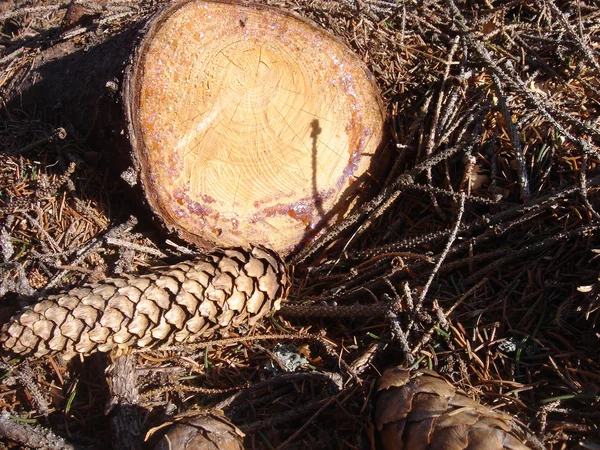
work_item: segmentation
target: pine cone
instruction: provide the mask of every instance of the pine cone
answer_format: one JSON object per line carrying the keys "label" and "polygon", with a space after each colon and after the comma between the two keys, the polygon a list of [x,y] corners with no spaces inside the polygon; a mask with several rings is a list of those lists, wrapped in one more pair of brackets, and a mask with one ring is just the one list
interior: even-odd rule
{"label": "pine cone", "polygon": [[5,349],[18,354],[32,354],[37,357],[61,351],[68,360],[76,355],[132,346],[149,347],[159,343],[178,343],[207,340],[216,332],[243,324],[253,325],[266,314],[278,309],[280,301],[287,293],[289,280],[285,264],[276,253],[261,247],[253,247],[249,250],[240,248],[220,249],[172,266],[158,268],[150,274],[126,278],[115,278],[73,289],[67,293],[51,296],[13,317],[2,329],[0,340]]}
{"label": "pine cone", "polygon": [[374,418],[374,424],[383,450],[398,450],[402,449],[421,450],[443,449],[450,450],[503,450],[524,450],[528,449],[511,431],[511,418],[472,400],[435,372],[425,369],[412,372],[398,367],[385,370],[379,382]]}
{"label": "pine cone", "polygon": [[187,417],[178,420],[170,427],[162,438],[154,448],[154,450],[244,450],[243,441],[244,434],[221,414],[217,412],[212,413]]}

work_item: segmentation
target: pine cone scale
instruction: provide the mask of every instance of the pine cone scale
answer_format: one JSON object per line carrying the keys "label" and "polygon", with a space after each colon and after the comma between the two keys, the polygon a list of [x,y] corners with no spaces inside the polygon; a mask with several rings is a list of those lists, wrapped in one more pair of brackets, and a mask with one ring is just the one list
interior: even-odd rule
{"label": "pine cone scale", "polygon": [[511,425],[512,419],[508,416],[493,410],[469,398],[436,373],[425,369],[412,372],[398,367],[385,371],[380,381],[374,415],[374,424],[379,436],[379,440],[384,450],[408,449],[427,450],[439,449],[462,450],[467,448],[473,450],[524,450],[529,449],[513,433]]}
{"label": "pine cone scale", "polygon": [[164,435],[154,448],[154,450],[194,450],[198,449],[207,450],[243,450],[243,440],[244,434],[224,417],[220,411],[213,411],[211,412],[197,413],[196,416],[183,417],[175,420],[170,427],[161,430]]}
{"label": "pine cone scale", "polygon": [[253,246],[250,250],[240,249],[217,250],[171,267],[163,267],[150,274],[126,278],[113,278],[72,290],[65,294],[52,296],[25,310],[5,324],[0,335],[0,342],[6,349],[15,353],[41,355],[63,351],[68,359],[78,353],[86,354],[96,351],[108,351],[114,348],[132,346],[145,347],[159,343],[182,342],[210,339],[216,331],[245,323],[253,325],[266,314],[278,308],[280,300],[287,294],[288,280],[285,263],[273,252]]}

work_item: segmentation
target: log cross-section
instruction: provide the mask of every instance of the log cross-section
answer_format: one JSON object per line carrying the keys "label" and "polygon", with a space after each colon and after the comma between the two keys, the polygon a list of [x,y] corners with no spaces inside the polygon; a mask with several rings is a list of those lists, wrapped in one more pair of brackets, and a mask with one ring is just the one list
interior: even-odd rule
{"label": "log cross-section", "polygon": [[380,99],[372,77],[363,62],[348,48],[328,33],[295,15],[266,6],[234,2],[193,0],[171,6],[152,19],[126,77],[124,98],[134,159],[150,206],[169,228],[176,231],[185,239],[204,247],[240,245],[260,243],[283,254],[318,234],[326,226],[346,215],[377,163],[375,157],[383,136],[383,116]]}

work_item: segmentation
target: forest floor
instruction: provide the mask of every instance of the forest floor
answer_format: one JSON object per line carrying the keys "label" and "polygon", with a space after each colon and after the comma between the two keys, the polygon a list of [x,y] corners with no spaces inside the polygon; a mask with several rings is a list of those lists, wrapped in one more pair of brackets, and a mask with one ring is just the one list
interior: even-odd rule
{"label": "forest floor", "polygon": [[[592,0],[493,1],[283,0],[267,2],[303,15],[338,36],[364,60],[376,78],[388,114],[389,146],[393,159],[387,180],[378,180],[380,193],[340,227],[288,259],[295,269],[289,302],[333,306],[333,317],[288,318],[275,315],[256,331],[255,339],[231,344],[215,341],[205,348],[186,353],[156,350],[135,354],[141,404],[148,412],[146,430],[173,414],[198,406],[219,407],[246,435],[246,448],[368,449],[374,384],[385,368],[397,365],[433,368],[477,400],[516,417],[547,449],[600,448],[600,195],[600,5]],[[124,273],[135,273],[185,257],[185,243],[164,233],[121,175],[128,165],[119,116],[119,71],[128,60],[114,54],[115,74],[103,79],[89,62],[75,78],[68,68],[80,58],[95,58],[110,41],[137,29],[163,3],[123,0],[54,1],[50,0],[9,0],[0,7],[0,323],[40,296]],[[0,408],[20,423],[45,426],[78,448],[113,448],[106,409],[110,393],[105,370],[112,356],[99,354],[67,364],[58,357],[3,359]],[[343,307],[384,303],[400,304],[401,313],[353,318]],[[77,84],[79,104],[59,90]],[[297,356],[299,368],[285,366],[291,354]]]}

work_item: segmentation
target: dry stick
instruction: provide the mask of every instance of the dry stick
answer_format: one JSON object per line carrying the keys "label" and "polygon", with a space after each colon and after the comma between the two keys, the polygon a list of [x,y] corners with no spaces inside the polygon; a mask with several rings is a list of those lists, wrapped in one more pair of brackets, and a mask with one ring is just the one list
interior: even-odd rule
{"label": "dry stick", "polygon": [[[375,267],[371,267],[367,274],[361,273],[361,276],[344,282],[341,286],[337,286],[323,293],[318,299],[322,301],[353,297],[359,292],[370,287],[370,282],[379,282],[379,280],[373,278],[381,274],[387,269],[387,261],[382,261],[386,264],[379,264]],[[439,232],[431,233],[423,237],[412,238],[403,240],[401,244],[390,244],[396,246],[403,244],[407,246],[413,246],[445,237],[452,234],[454,230],[445,230]],[[418,187],[429,192],[442,193],[450,196],[462,202],[465,199],[479,199],[485,202],[492,203],[497,203],[486,199],[469,196],[463,193],[455,193],[440,189],[427,186],[418,185]],[[372,260],[378,256],[379,249],[371,249],[361,254],[368,253]],[[469,243],[463,243],[456,247],[449,250],[450,253],[454,253]],[[470,225],[464,226],[460,225],[459,231],[466,231],[475,227]],[[358,285],[358,281],[362,281],[369,279],[367,284]],[[427,262],[431,262],[427,256],[420,257]],[[482,220],[476,223],[483,227]],[[486,239],[492,237],[488,232]],[[485,225],[491,226],[487,221]],[[411,186],[408,190],[415,186]],[[375,254],[377,256],[370,256]]]}
{"label": "dry stick", "polygon": [[[232,338],[227,338],[195,343],[188,343],[183,346],[181,345],[172,345],[159,347],[158,350],[163,351],[184,351],[188,353],[198,350],[205,349],[214,345],[217,346],[223,346],[234,345],[243,342],[258,340],[296,339],[321,340],[318,336],[298,333],[293,333],[289,334],[269,334],[249,336],[243,336]],[[135,353],[148,351],[148,349],[135,349]]]}
{"label": "dry stick", "polygon": [[[501,236],[513,228],[540,215],[545,209],[537,209],[523,214],[504,226],[496,225],[488,229],[480,235],[459,244],[451,248],[447,256],[461,251],[468,247],[474,247],[481,244],[486,241]],[[449,262],[439,269],[439,273],[452,271],[458,267],[475,263],[480,263],[487,260],[504,256],[506,252],[505,248],[493,251],[474,256],[470,256],[456,261]],[[367,283],[363,283],[363,285],[353,290],[344,291],[340,291],[329,297],[319,297],[319,301],[336,300],[355,297],[360,290],[365,290],[372,287],[373,283],[381,283],[380,279],[372,279]],[[434,233],[424,236],[430,239],[423,241],[417,238],[412,238],[402,241],[407,246],[412,246],[426,242],[430,242],[448,236],[452,230],[445,230],[442,232]],[[431,263],[428,259],[427,260],[419,262],[412,266],[412,270],[420,270],[424,262]],[[459,232],[463,232],[469,230],[468,226],[464,227],[460,226]],[[342,290],[346,286],[342,286],[338,289]],[[549,203],[546,208],[553,206]],[[392,272],[389,276],[393,276]]]}
{"label": "dry stick", "polygon": [[465,208],[465,200],[466,196],[464,192],[461,193],[461,197],[456,223],[450,235],[447,243],[428,279],[416,304],[406,332],[407,336],[409,335],[414,326],[417,314],[419,313],[421,309],[429,289],[443,262],[450,251],[452,245],[457,237]]}
{"label": "dry stick", "polygon": [[[487,240],[500,237],[511,229],[540,215],[545,209],[538,209],[523,214],[507,224],[500,224],[490,228],[480,235],[457,245],[450,250],[450,255],[463,250],[468,247],[474,248]],[[506,255],[506,249],[501,248],[494,251],[491,251],[474,256],[470,255],[464,258],[445,264],[440,270],[440,272],[449,272],[461,266],[478,264],[484,261],[501,257]],[[551,208],[553,203],[545,205],[546,208]],[[412,268],[417,270],[417,267]]]}
{"label": "dry stick", "polygon": [[[68,264],[71,266],[76,266],[89,254],[101,245],[104,240],[112,238],[114,236],[118,237],[130,230],[137,224],[137,220],[134,216],[130,216],[130,218],[124,223],[114,227],[105,232],[103,238],[94,238],[90,240],[90,242],[77,251],[77,255],[75,259]],[[70,271],[67,270],[62,270],[53,276],[44,288],[46,290],[53,288],[59,284],[64,276]]]}
{"label": "dry stick", "polygon": [[402,9],[401,30],[401,35],[399,44],[403,46],[405,36],[406,26],[406,18],[407,14],[406,7],[406,0],[402,0]]}
{"label": "dry stick", "polygon": [[51,430],[38,426],[33,426],[13,420],[8,412],[5,411],[0,414],[0,436],[8,440],[18,443],[24,447],[52,450],[74,450],[77,448],[67,442],[64,438],[56,436]]}
{"label": "dry stick", "polygon": [[[535,448],[532,450],[546,450],[547,447],[540,440],[540,439],[524,426],[523,427],[519,425],[515,422],[511,420],[511,427],[517,434],[521,436],[525,436],[528,444],[533,446]],[[541,436],[545,433],[540,433]]]}
{"label": "dry stick", "polygon": [[281,307],[277,314],[287,317],[296,317],[309,318],[313,317],[324,318],[336,318],[375,317],[385,315],[389,307],[388,303],[383,303],[371,304],[343,305],[328,306],[330,305],[301,305],[287,304]]}
{"label": "dry stick", "polygon": [[54,239],[41,225],[38,220],[34,218],[25,212],[22,213],[28,221],[29,221],[31,225],[38,229],[40,232],[52,246],[56,252],[62,252],[62,249]]}
{"label": "dry stick", "polygon": [[430,257],[426,255],[408,252],[394,252],[390,253],[382,253],[352,268],[352,272],[357,271],[359,275],[350,278],[346,278],[339,284],[325,291],[319,296],[319,300],[322,301],[329,298],[334,299],[343,292],[350,292],[351,289],[356,288],[359,290],[364,287],[365,283],[371,281],[375,278],[388,271],[395,272],[402,270],[406,267],[403,261],[408,260],[418,261],[433,264],[434,260]]}
{"label": "dry stick", "polygon": [[288,444],[301,434],[315,420],[320,414],[343,394],[349,389],[344,389],[326,401],[308,420],[286,440],[275,449],[282,450],[286,448]]}
{"label": "dry stick", "polygon": [[175,392],[180,393],[200,393],[206,395],[225,394],[237,391],[251,386],[247,383],[243,385],[225,389],[206,388],[193,386],[187,386],[175,384],[169,384],[148,391],[141,394],[142,398],[147,398],[166,393],[171,393]]}
{"label": "dry stick", "polygon": [[579,186],[579,191],[582,201],[594,218],[600,219],[600,215],[595,209],[591,203],[589,199],[586,187],[586,174],[588,162],[588,155],[583,153],[580,164],[579,177],[580,181]]}
{"label": "dry stick", "polygon": [[[424,185],[418,184],[414,184],[406,187],[405,190],[420,190],[424,192],[437,194],[447,196],[451,198],[456,201],[460,201],[462,194],[445,189]],[[466,195],[465,199],[470,203],[485,205],[496,205],[501,200],[501,196],[499,195],[492,199],[478,196]]]}
{"label": "dry stick", "polygon": [[304,415],[306,413],[319,407],[323,404],[329,402],[330,398],[326,398],[302,405],[293,409],[288,412],[263,420],[253,422],[248,424],[238,425],[239,428],[245,433],[253,433],[266,428],[276,428],[278,425],[288,423],[293,420]]}
{"label": "dry stick", "polygon": [[568,232],[561,232],[551,237],[544,240],[525,247],[518,251],[510,252],[505,256],[499,259],[468,277],[464,282],[468,284],[473,282],[489,271],[499,268],[508,264],[512,261],[533,253],[559,242],[569,240],[575,237],[582,236],[587,234],[592,235],[593,232],[600,229],[600,225],[587,225]]}
{"label": "dry stick", "polygon": [[[431,30],[438,35],[443,35],[445,34],[442,30],[426,20],[424,17],[428,17],[426,12],[422,17],[418,14],[412,11],[410,17],[415,21],[415,25],[417,26],[423,25]],[[424,57],[428,55],[423,52]],[[423,32],[419,34],[424,34]],[[445,61],[441,61],[442,63]]]}
{"label": "dry stick", "polygon": [[332,377],[331,374],[320,372],[299,372],[297,373],[286,373],[257,383],[244,388],[245,389],[215,405],[215,409],[219,409],[224,410],[230,407],[234,403],[236,403],[244,399],[253,392],[266,388],[271,388],[277,385],[284,385],[298,381],[303,381],[307,379],[316,379],[329,382],[339,390],[341,389],[340,382]]}
{"label": "dry stick", "polygon": [[401,193],[401,188],[410,185],[414,185],[414,176],[432,166],[448,158],[462,150],[466,147],[471,147],[476,143],[476,139],[472,139],[466,143],[460,143],[431,157],[419,164],[412,170],[402,175],[372,200],[368,202],[358,211],[347,218],[343,222],[333,227],[312,245],[305,248],[292,258],[291,264],[296,265],[304,261],[321,249],[338,238],[343,233],[367,215],[369,216],[362,226],[362,233],[395,202]]}
{"label": "dry stick", "polygon": [[578,34],[575,30],[571,25],[563,13],[558,8],[552,0],[546,0],[545,4],[549,5],[551,10],[552,10],[562,24],[569,35],[575,40],[584,56],[589,63],[600,73],[600,66],[595,58],[593,50],[587,45],[583,39],[583,34]]}
{"label": "dry stick", "polygon": [[[392,336],[400,343],[400,346],[404,354],[405,360],[408,365],[414,364],[414,357],[407,339],[406,335],[402,329],[397,313],[400,308],[388,308],[387,317],[390,323],[390,327],[392,332]],[[395,302],[399,307],[401,304],[401,298],[397,291],[389,279],[385,278],[385,282],[391,290],[395,297]],[[392,303],[392,299],[389,299],[388,303]],[[405,292],[407,283],[404,283]],[[410,302],[412,307],[414,307],[411,300]],[[410,293],[407,297],[410,297]]]}
{"label": "dry stick", "polygon": [[116,246],[152,255],[161,258],[165,258],[168,256],[160,250],[154,248],[138,244],[125,240],[117,238],[108,237],[105,239],[107,244]]}
{"label": "dry stick", "polygon": [[465,39],[486,63],[490,69],[494,71],[503,82],[512,87],[534,106],[557,130],[571,142],[596,159],[600,159],[600,153],[592,148],[588,143],[578,139],[559,123],[555,117],[559,118],[597,139],[600,139],[600,130],[547,104],[529,89],[526,86],[515,71],[507,63],[507,69],[511,75],[504,71],[493,59],[481,42],[475,41],[469,36],[469,31],[464,17],[459,10],[453,0],[447,0],[447,1],[456,17],[461,28],[465,35]]}
{"label": "dry stick", "polygon": [[107,413],[111,413],[111,427],[113,447],[125,450],[141,450],[143,441],[142,416],[142,409],[139,405],[139,394],[137,386],[136,359],[134,354],[127,354],[117,358],[109,370],[111,383],[109,383],[111,393],[111,397],[107,406]]}
{"label": "dry stick", "polygon": [[372,362],[379,353],[385,348],[386,344],[382,342],[377,342],[379,343],[374,343],[369,346],[364,353],[350,364],[351,369],[359,376],[370,366]]}
{"label": "dry stick", "polygon": [[505,95],[500,80],[496,74],[492,74],[492,78],[495,86],[501,112],[504,116],[515,154],[515,158],[517,162],[517,171],[519,180],[520,192],[520,197],[522,201],[527,202],[530,197],[530,187],[527,172],[526,162],[521,145],[516,127],[512,120],[512,115],[508,108]]}
{"label": "dry stick", "polygon": [[4,66],[9,62],[21,56],[25,51],[24,47],[19,47],[18,49],[7,55],[1,58],[0,59],[0,66]]}
{"label": "dry stick", "polygon": [[16,367],[4,362],[0,361],[0,369],[12,372],[22,386],[29,391],[32,400],[36,408],[38,413],[44,416],[49,416],[49,407],[43,395],[39,389],[37,384],[34,380],[34,373],[26,361],[21,363],[20,367]]}
{"label": "dry stick", "polygon": [[[535,58],[535,62],[541,66],[545,71],[545,73],[551,74],[554,79],[559,81],[565,88],[575,95],[577,95],[576,91],[563,79],[564,77],[560,74],[547,63],[539,53],[525,42],[522,37],[518,35],[510,36],[506,33],[503,33],[504,36],[515,44],[523,48],[527,52]],[[530,118],[533,117],[534,113],[528,114],[529,118],[525,117],[520,119],[517,125],[518,128],[521,128],[521,125],[529,121]],[[584,84],[589,84],[589,83],[577,76],[577,80]],[[597,93],[597,90],[591,86],[586,86],[589,88]],[[529,85],[529,82],[525,83]]]}
{"label": "dry stick", "polygon": [[399,6],[397,0],[362,0],[367,4],[367,8],[370,15],[374,16],[373,19],[377,20],[381,20],[382,15],[383,16],[392,14],[396,14]]}
{"label": "dry stick", "polygon": [[[542,197],[523,205],[519,204],[499,213],[475,221],[461,227],[460,232],[471,232],[477,228],[486,227],[491,230],[494,226],[499,224],[516,216],[523,217],[523,215],[537,211],[542,211],[552,206],[559,200],[579,191],[580,186],[569,186],[559,191]],[[411,248],[425,243],[429,243],[446,237],[451,234],[452,229],[447,229],[419,236],[403,239],[402,241],[359,252],[350,255],[348,259],[360,259],[371,258],[375,255],[382,253],[389,253],[407,248]],[[586,181],[586,190],[600,185],[600,174],[592,179]]]}
{"label": "dry stick", "polygon": [[[455,88],[451,88],[450,93],[446,102],[444,110],[442,115],[439,121],[439,130],[441,131],[446,130],[449,125],[452,130],[454,125],[455,126],[461,121],[455,119],[462,105],[457,103],[459,98],[459,89]],[[438,146],[443,143],[444,143],[446,139],[438,139]],[[449,136],[448,132],[444,133],[444,137]],[[474,105],[471,109],[476,109]],[[463,118],[465,115],[463,113]]]}
{"label": "dry stick", "polygon": [[15,155],[22,155],[37,147],[53,142],[57,139],[64,140],[67,136],[67,132],[63,127],[58,127],[48,136],[40,139],[21,148],[16,150],[4,153],[4,155],[8,156]]}
{"label": "dry stick", "polygon": [[44,6],[25,8],[18,8],[12,11],[10,11],[4,14],[0,15],[0,22],[8,19],[25,15],[30,14],[34,14],[38,12],[55,11],[53,10],[66,9],[69,5],[68,1],[67,3],[58,4],[54,5]]}
{"label": "dry stick", "polygon": [[[470,153],[478,138],[476,137],[467,142],[458,144],[437,154],[434,155],[416,166],[411,170],[401,175],[394,185],[397,186],[399,196],[401,187],[407,190],[419,190],[428,193],[434,193],[449,196],[455,200],[459,200],[461,194],[448,190],[427,185],[418,184],[414,182],[414,177],[419,173],[428,170],[436,164],[446,160],[459,151]],[[371,213],[365,223],[372,224],[375,219],[383,214],[395,200],[390,198]],[[497,204],[502,197],[498,195],[495,199],[475,196],[468,196],[467,198],[471,203],[488,204]]]}
{"label": "dry stick", "polygon": [[[462,251],[468,247],[473,248],[491,239],[498,238],[506,233],[515,227],[533,219],[543,213],[543,209],[532,211],[524,214],[506,224],[499,224],[485,231],[481,234],[457,245],[451,249],[450,253],[453,254]],[[481,262],[481,261],[489,258],[487,253],[475,256],[469,256],[463,259],[446,264],[441,270],[442,271],[446,272],[462,265],[469,263]],[[502,249],[497,250],[498,254],[502,254]],[[552,205],[548,205],[549,209]]]}
{"label": "dry stick", "polygon": [[[336,359],[341,367],[347,370],[352,377],[357,378],[353,371],[349,367],[345,361],[341,360],[335,351],[325,339],[317,335],[311,334],[292,333],[288,334],[270,334],[250,336],[244,336],[233,338],[228,338],[195,343],[188,343],[183,346],[163,346],[158,349],[162,351],[184,351],[190,353],[196,350],[203,349],[213,345],[218,345],[222,346],[238,344],[237,343],[258,340],[274,339],[297,340],[307,340],[317,344],[331,357]],[[140,349],[138,350],[133,350],[134,353],[146,351],[149,349]]]}
{"label": "dry stick", "polygon": [[[486,282],[488,278],[484,278],[478,283],[472,287],[466,292],[452,305],[448,311],[444,313],[443,308],[438,308],[439,313],[444,317],[445,321],[455,309],[468,297]],[[414,349],[412,354],[417,354],[430,340],[432,335],[435,330],[435,325],[430,328],[430,329],[421,339]]]}
{"label": "dry stick", "polygon": [[[457,35],[451,45],[446,62],[446,69],[445,69],[436,106],[434,113],[431,127],[425,149],[425,155],[427,158],[431,156],[435,146],[437,146],[436,139],[439,133],[438,124],[443,103],[446,85],[455,52],[458,47],[459,38]],[[430,195],[431,200],[434,207],[440,216],[444,217],[443,213],[434,195]],[[425,171],[428,185],[432,185],[432,179],[431,166]]]}

